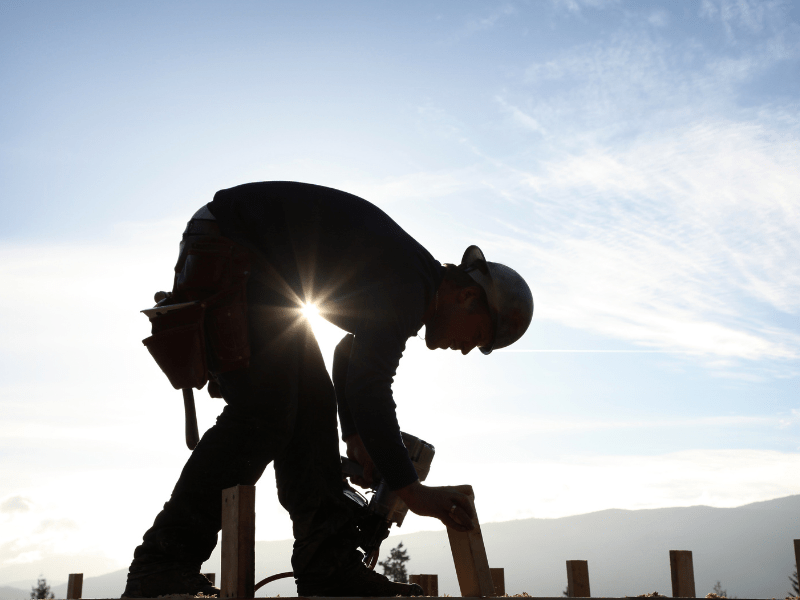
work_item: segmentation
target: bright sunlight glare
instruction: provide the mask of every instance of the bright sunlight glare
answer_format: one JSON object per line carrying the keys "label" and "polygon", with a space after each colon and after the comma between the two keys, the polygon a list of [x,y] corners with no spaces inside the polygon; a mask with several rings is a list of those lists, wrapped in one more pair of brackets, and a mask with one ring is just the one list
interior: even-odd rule
{"label": "bright sunlight glare", "polygon": [[304,318],[308,320],[321,351],[327,367],[330,373],[333,352],[335,347],[345,334],[344,331],[329,322],[320,315],[320,312],[316,305],[309,303],[304,305],[301,311]]}
{"label": "bright sunlight glare", "polygon": [[313,322],[315,318],[319,318],[319,311],[315,304],[304,304],[303,308],[301,309],[303,314],[308,320],[312,322],[313,327]]}

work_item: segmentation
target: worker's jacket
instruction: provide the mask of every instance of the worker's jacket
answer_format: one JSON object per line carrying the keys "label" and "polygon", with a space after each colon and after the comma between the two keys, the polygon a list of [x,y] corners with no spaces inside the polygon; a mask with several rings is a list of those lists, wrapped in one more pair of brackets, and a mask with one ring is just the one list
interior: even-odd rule
{"label": "worker's jacket", "polygon": [[334,368],[337,399],[343,437],[359,433],[373,461],[392,489],[404,487],[418,478],[402,442],[392,392],[392,382],[408,338],[416,335],[422,326],[422,318],[443,278],[444,268],[431,254],[377,207],[363,199],[331,188],[292,182],[250,183],[218,192],[208,207],[216,219],[223,235],[251,249],[262,263],[262,273],[269,273],[272,288],[278,287],[293,303],[314,303],[324,318],[355,336],[349,356],[337,351]]}

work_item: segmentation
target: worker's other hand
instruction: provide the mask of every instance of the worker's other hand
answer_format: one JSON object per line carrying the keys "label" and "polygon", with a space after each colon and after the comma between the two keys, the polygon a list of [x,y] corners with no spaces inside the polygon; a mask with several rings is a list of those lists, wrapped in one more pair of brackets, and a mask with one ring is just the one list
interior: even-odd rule
{"label": "worker's other hand", "polygon": [[367,451],[359,434],[353,434],[344,439],[347,446],[347,457],[360,465],[363,470],[363,477],[350,476],[351,482],[365,489],[371,488],[373,481],[374,464]]}
{"label": "worker's other hand", "polygon": [[396,492],[412,512],[418,515],[434,517],[438,519],[449,528],[461,532],[471,531],[475,527],[472,520],[474,515],[469,498],[464,494],[451,487],[432,487],[426,486],[418,481],[397,491]]}

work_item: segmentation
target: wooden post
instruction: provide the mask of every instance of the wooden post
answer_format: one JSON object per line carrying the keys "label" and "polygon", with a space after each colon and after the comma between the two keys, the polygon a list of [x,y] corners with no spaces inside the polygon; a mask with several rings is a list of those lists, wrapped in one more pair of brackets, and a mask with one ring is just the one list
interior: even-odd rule
{"label": "wooden post", "polygon": [[431,596],[438,597],[439,594],[438,589],[438,575],[434,574],[421,574],[417,575],[410,575],[409,580],[411,584],[415,583],[421,586],[423,590],[424,596]]}
{"label": "wooden post", "polygon": [[83,573],[75,573],[73,574],[69,574],[68,579],[68,583],[66,596],[67,600],[76,600],[82,598]]}
{"label": "wooden post", "polygon": [[567,573],[567,588],[569,597],[591,597],[589,581],[588,562],[585,560],[573,560],[566,561]]}
{"label": "wooden post", "polygon": [[203,575],[208,579],[212,586],[215,585],[215,573],[204,573]]}
{"label": "wooden post", "polygon": [[479,522],[474,505],[474,493],[470,485],[454,486],[456,490],[468,496],[474,517],[473,521],[474,529],[468,532],[458,532],[449,528],[447,530],[459,585],[462,597],[489,597],[494,596],[494,589]]}
{"label": "wooden post", "polygon": [[[796,539],[792,542],[794,542],[794,547],[795,557],[797,569],[797,573],[800,574],[800,539]],[[800,575],[797,576],[800,577]]]}
{"label": "wooden post", "polygon": [[494,588],[494,593],[497,597],[501,596],[505,596],[504,568],[490,568],[490,573],[492,580]]}
{"label": "wooden post", "polygon": [[692,551],[686,551],[670,550],[670,558],[672,589],[672,596],[676,598],[680,597],[687,598],[695,598],[696,596],[693,568]]}
{"label": "wooden post", "polygon": [[221,598],[254,598],[255,570],[254,540],[255,526],[255,486],[239,485],[222,491],[222,528],[221,551]]}

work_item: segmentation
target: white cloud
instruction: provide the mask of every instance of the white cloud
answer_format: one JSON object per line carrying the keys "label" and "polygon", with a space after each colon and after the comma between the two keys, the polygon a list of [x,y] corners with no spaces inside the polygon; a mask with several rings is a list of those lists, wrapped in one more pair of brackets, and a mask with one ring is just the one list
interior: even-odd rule
{"label": "white cloud", "polygon": [[[508,86],[496,98],[502,116],[520,131],[542,133],[520,148],[519,136],[503,158],[472,141],[470,128],[462,123],[453,139],[472,150],[481,163],[450,176],[463,187],[489,198],[482,226],[472,221],[473,240],[531,280],[538,318],[549,319],[610,338],[635,342],[644,348],[702,355],[707,366],[732,376],[749,376],[731,369],[735,361],[776,361],[762,372],[772,376],[791,376],[799,373],[800,331],[790,323],[800,314],[800,176],[800,120],[796,105],[741,108],[735,103],[740,86],[774,66],[781,57],[766,48],[782,34],[797,43],[800,36],[764,24],[763,42],[731,55],[692,39],[652,38],[645,33],[617,33],[603,40],[574,47],[551,60],[530,65],[518,87]],[[782,7],[744,5],[731,9],[739,18],[767,24]],[[437,113],[436,122],[450,122],[454,118]]]}
{"label": "white cloud", "polygon": [[462,40],[479,32],[494,28],[500,21],[516,13],[515,7],[509,3],[504,3],[487,14],[477,16],[473,15],[467,18],[464,24],[450,39],[449,41]]}
{"label": "white cloud", "polygon": [[31,501],[28,499],[21,496],[13,496],[3,501],[0,505],[0,512],[4,513],[25,512],[29,511],[31,507]]}
{"label": "white cloud", "polygon": [[789,7],[785,0],[703,0],[699,13],[701,17],[713,22],[720,22],[724,28],[727,37],[730,42],[735,42],[737,31],[752,34],[760,33],[766,28],[779,28],[785,25],[785,17]]}
{"label": "white cloud", "polygon": [[584,8],[603,9],[620,4],[620,0],[552,0],[553,4],[558,8],[562,8],[572,13],[580,13]]}
{"label": "white cloud", "polygon": [[669,15],[666,11],[662,10],[655,10],[650,14],[648,18],[648,22],[655,27],[666,27],[669,23]]}
{"label": "white cloud", "polygon": [[[647,509],[677,506],[705,505],[719,507],[731,507],[800,493],[800,454],[747,450],[692,450],[654,456],[614,456],[566,457],[560,460],[522,462],[502,461],[434,463],[428,483],[432,485],[445,485],[469,481],[475,490],[478,509],[484,522],[529,518],[555,518],[612,508]],[[410,515],[403,526],[404,532],[431,529],[431,520]],[[514,488],[512,493],[497,482],[507,482]]]}
{"label": "white cloud", "polygon": [[544,174],[529,177],[530,197],[538,218],[546,224],[524,240],[520,235],[489,238],[493,247],[515,247],[534,271],[542,302],[540,315],[613,336],[662,347],[748,358],[798,358],[800,350],[798,331],[775,326],[753,314],[758,305],[795,316],[800,312],[800,207],[795,198],[800,181],[793,158],[800,150],[800,140],[789,138],[775,144],[773,130],[765,125],[712,122],[638,141],[625,149],[599,148],[545,164]]}
{"label": "white cloud", "polygon": [[[577,152],[557,148],[527,168],[520,157],[501,161],[489,157],[473,168],[408,177],[370,190],[378,199],[396,189],[415,198],[433,190],[433,198],[482,196],[492,212],[481,211],[484,221],[465,221],[467,235],[493,256],[519,270],[531,283],[536,303],[536,319],[549,319],[610,338],[634,342],[647,349],[704,355],[708,365],[716,370],[729,368],[732,359],[779,361],[774,374],[791,375],[799,370],[794,362],[800,355],[800,332],[786,323],[800,313],[800,205],[796,197],[800,176],[795,166],[800,150],[797,118],[767,111],[754,120],[705,119],[639,136],[624,144],[608,145],[593,143]],[[503,200],[503,218],[497,218],[497,201]]]}
{"label": "white cloud", "polygon": [[496,100],[504,110],[508,112],[519,126],[534,132],[544,134],[545,131],[535,118],[519,109],[519,108],[508,103],[506,100],[497,95]]}

